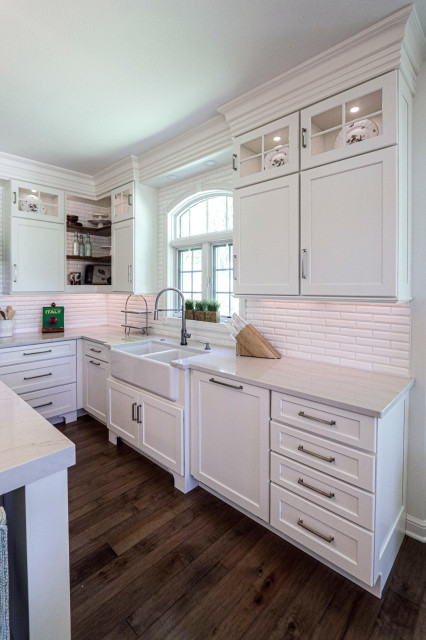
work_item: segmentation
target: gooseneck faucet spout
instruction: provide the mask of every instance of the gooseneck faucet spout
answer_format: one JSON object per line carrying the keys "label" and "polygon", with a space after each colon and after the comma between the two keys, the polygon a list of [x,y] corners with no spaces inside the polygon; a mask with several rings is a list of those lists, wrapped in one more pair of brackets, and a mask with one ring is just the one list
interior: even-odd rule
{"label": "gooseneck faucet spout", "polygon": [[187,332],[186,328],[185,307],[185,300],[182,292],[176,288],[170,287],[161,290],[156,297],[155,303],[154,314],[154,320],[158,320],[158,315],[159,311],[178,311],[178,309],[159,309],[158,305],[160,297],[167,291],[173,291],[177,293],[181,298],[182,308],[182,317],[181,340],[180,345],[187,345],[187,338],[191,338],[191,334]]}

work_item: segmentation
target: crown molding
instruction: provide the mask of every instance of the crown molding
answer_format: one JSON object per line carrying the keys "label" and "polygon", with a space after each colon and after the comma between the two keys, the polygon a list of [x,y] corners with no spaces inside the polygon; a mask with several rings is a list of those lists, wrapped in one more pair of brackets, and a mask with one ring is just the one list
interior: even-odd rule
{"label": "crown molding", "polygon": [[0,176],[4,179],[14,179],[31,182],[64,190],[70,193],[91,198],[95,198],[95,189],[93,177],[86,174],[76,172],[36,161],[5,153],[0,152]]}
{"label": "crown molding", "polygon": [[114,164],[97,173],[94,177],[95,190],[98,198],[108,195],[111,190],[134,180],[138,180],[139,170],[138,156],[131,155],[126,157]]}
{"label": "crown molding", "polygon": [[[252,129],[380,75],[404,65],[404,74],[412,92],[414,93],[416,75],[419,67],[426,54],[423,33],[415,10],[412,4],[376,24],[281,75],[226,103],[218,108],[218,112],[224,115],[234,136]],[[407,37],[404,49],[403,40],[407,29]]]}
{"label": "crown molding", "polygon": [[219,115],[169,141],[158,146],[138,156],[139,164],[139,180],[142,182],[185,166],[231,146],[231,136],[228,124],[223,116]]}

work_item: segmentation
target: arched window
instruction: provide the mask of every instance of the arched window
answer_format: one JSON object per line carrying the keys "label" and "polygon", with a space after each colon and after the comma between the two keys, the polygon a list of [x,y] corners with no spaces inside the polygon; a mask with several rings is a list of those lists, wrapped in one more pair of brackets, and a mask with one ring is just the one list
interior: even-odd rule
{"label": "arched window", "polygon": [[233,229],[233,205],[232,194],[227,191],[207,191],[195,194],[179,203],[172,212],[172,239],[171,244],[175,254],[175,284],[183,293],[186,299],[191,298],[195,300],[214,299],[220,303],[220,314],[227,317],[237,310],[237,302],[233,295],[232,247]]}

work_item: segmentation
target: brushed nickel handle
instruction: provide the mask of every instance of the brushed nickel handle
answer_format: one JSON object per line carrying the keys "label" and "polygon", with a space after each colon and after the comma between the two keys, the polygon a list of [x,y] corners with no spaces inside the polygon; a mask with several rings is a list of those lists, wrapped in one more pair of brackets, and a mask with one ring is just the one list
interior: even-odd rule
{"label": "brushed nickel handle", "polygon": [[232,167],[234,171],[237,171],[236,161],[237,157],[237,154],[233,154],[232,159]]}
{"label": "brushed nickel handle", "polygon": [[53,401],[49,402],[39,405],[33,407],[31,408],[36,409],[48,406],[53,405]]}
{"label": "brushed nickel handle", "polygon": [[96,366],[100,366],[101,363],[100,362],[96,362],[92,360],[89,361],[89,362],[94,365]]}
{"label": "brushed nickel handle", "polygon": [[327,462],[331,463],[335,461],[335,458],[330,456],[331,457],[328,457],[324,456],[312,451],[304,449],[303,445],[298,445],[298,450],[309,455],[319,458]]}
{"label": "brushed nickel handle", "polygon": [[14,271],[14,282],[16,283],[18,280],[18,265],[16,264],[13,265]]}
{"label": "brushed nickel handle", "polygon": [[308,419],[322,423],[331,426],[337,425],[335,420],[330,420],[330,421],[303,413],[305,412],[303,411],[299,411],[299,416],[304,417]]}
{"label": "brushed nickel handle", "polygon": [[329,543],[330,543],[334,540],[334,536],[327,536],[319,532],[305,524],[304,525],[303,519],[299,518],[297,524],[301,527],[319,537]]}
{"label": "brushed nickel handle", "polygon": [[132,421],[136,421],[136,419],[135,408],[137,407],[137,403],[135,401],[132,405]]}
{"label": "brushed nickel handle", "polygon": [[48,349],[48,350],[37,351],[33,352],[24,352],[23,355],[26,356],[35,355],[39,354],[48,353],[52,352],[52,349]]}
{"label": "brushed nickel handle", "polygon": [[237,264],[237,255],[235,254],[233,254],[233,280],[236,281],[237,281],[238,278],[236,266]]}
{"label": "brushed nickel handle", "polygon": [[301,131],[301,144],[302,148],[307,148],[306,137],[307,130],[306,128],[302,128]]}
{"label": "brushed nickel handle", "polygon": [[15,190],[13,193],[13,204],[16,204],[17,200],[17,194]]}
{"label": "brushed nickel handle", "polygon": [[132,282],[131,275],[132,269],[132,265],[128,265],[128,283],[131,283]]}
{"label": "brushed nickel handle", "polygon": [[131,206],[132,206],[132,196],[130,193],[128,196],[128,205]]}
{"label": "brushed nickel handle", "polygon": [[28,380],[45,377],[51,376],[54,374],[50,373],[46,373],[48,374],[42,374],[34,376],[26,377],[22,378],[25,380]]}
{"label": "brushed nickel handle", "polygon": [[237,390],[243,390],[243,386],[241,385],[237,386],[226,383],[219,381],[218,381],[213,378],[209,379],[210,382],[221,385],[227,387]]}
{"label": "brushed nickel handle", "polygon": [[99,349],[90,348],[89,350],[95,353],[100,353],[103,351]]}
{"label": "brushed nickel handle", "polygon": [[142,424],[141,414],[141,410],[142,406],[140,403],[138,406],[137,404],[137,422],[138,424]]}
{"label": "brushed nickel handle", "polygon": [[302,249],[302,279],[307,279],[307,277],[305,267],[305,258],[307,251],[307,249]]}
{"label": "brushed nickel handle", "polygon": [[299,477],[298,482],[298,484],[304,487],[314,491],[328,498],[333,498],[335,494],[332,492],[326,492],[313,486],[309,484],[304,482],[303,478]]}

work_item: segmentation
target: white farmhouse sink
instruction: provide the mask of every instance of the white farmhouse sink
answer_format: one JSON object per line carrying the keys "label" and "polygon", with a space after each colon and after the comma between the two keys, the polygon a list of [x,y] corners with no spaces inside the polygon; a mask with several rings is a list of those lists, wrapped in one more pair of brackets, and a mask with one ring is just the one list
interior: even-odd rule
{"label": "white farmhouse sink", "polygon": [[111,376],[125,382],[173,401],[178,400],[179,390],[179,374],[183,372],[170,365],[175,360],[206,354],[206,351],[183,347],[176,348],[174,344],[155,341],[147,341],[138,343],[131,343],[111,348],[110,363]]}

